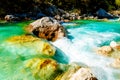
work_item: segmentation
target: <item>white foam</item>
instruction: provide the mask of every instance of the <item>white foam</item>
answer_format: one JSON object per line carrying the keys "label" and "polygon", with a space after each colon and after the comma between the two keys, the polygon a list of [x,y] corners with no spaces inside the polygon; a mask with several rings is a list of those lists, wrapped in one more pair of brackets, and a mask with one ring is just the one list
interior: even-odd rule
{"label": "white foam", "polygon": [[[95,53],[94,49],[100,44],[104,43],[103,42],[112,40],[117,37],[120,36],[120,34],[119,33],[111,32],[100,32],[102,33],[95,31],[91,31],[93,30],[86,29],[86,27],[80,27],[82,28],[73,29],[69,29],[67,30],[71,33],[69,35],[73,36],[73,39],[63,38],[56,41],[52,43],[54,45],[63,51],[70,59],[70,61],[68,62],[72,63],[70,62],[75,62],[82,63],[92,68],[94,68],[93,70],[98,78],[100,80],[115,80],[114,73],[113,75],[112,71],[115,71],[109,67],[107,67],[109,66],[107,65],[111,63],[113,59],[111,58],[104,57]],[[104,72],[100,71],[103,70]],[[98,68],[100,69],[97,69]]]}

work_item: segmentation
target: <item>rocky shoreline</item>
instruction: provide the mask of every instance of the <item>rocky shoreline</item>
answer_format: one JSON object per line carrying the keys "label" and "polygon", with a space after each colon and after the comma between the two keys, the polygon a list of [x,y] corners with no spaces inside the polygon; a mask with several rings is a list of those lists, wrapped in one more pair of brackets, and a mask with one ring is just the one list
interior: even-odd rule
{"label": "rocky shoreline", "polygon": [[100,8],[93,13],[91,12],[85,14],[81,14],[80,10],[79,9],[75,9],[72,11],[73,10],[69,11],[66,11],[57,7],[56,6],[49,3],[44,4],[46,3],[40,5],[44,5],[42,6],[36,5],[34,6],[32,11],[24,13],[9,13],[4,16],[2,16],[4,17],[0,19],[2,19],[9,22],[14,21],[18,21],[31,20],[35,20],[39,19],[43,17],[51,17],[59,21],[60,22],[69,22],[75,20],[102,20],[107,21],[105,20],[119,18],[120,16],[120,11],[118,10],[113,10],[108,12],[101,8]]}

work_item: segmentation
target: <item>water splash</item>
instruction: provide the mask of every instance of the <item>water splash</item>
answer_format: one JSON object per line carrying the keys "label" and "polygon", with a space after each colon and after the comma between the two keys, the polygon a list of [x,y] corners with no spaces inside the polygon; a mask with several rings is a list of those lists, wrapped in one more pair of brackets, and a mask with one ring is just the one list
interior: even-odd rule
{"label": "water splash", "polygon": [[[76,62],[83,66],[89,66],[92,70],[95,75],[96,77],[97,75],[98,80],[120,80],[120,69],[115,69],[109,66],[109,65],[113,60],[113,58],[106,57],[99,55],[95,53],[95,48],[103,45],[107,45],[112,41],[119,41],[120,39],[120,22],[103,22],[91,21],[88,20],[84,21],[77,21],[70,23],[65,23],[63,24],[67,29],[69,33],[68,36],[68,38],[63,38],[51,43],[57,47],[58,48],[56,53],[53,59],[56,59],[58,62],[63,63],[69,63]],[[19,27],[23,24],[8,24],[10,25],[5,25],[5,27],[1,27],[4,25],[0,25],[0,33],[1,31],[0,38],[0,65],[0,71],[3,73],[0,73],[0,78],[3,80],[17,80],[18,78],[21,80],[22,80],[24,76],[24,79],[29,80],[36,80],[31,76],[32,74],[28,71],[26,74],[23,69],[24,67],[23,65],[25,64],[26,60],[37,57],[40,57],[41,59],[41,56],[35,55],[32,54],[36,51],[32,50],[30,50],[30,51],[24,47],[20,49],[19,48],[15,48],[15,46],[8,46],[1,43],[4,43],[4,39],[5,40],[12,36],[20,35],[24,34],[23,28]],[[19,51],[17,52],[21,54],[19,55],[17,55],[16,51]],[[27,55],[27,53],[29,53],[32,55]],[[24,54],[24,52],[28,52],[26,53]],[[26,24],[25,22],[24,25]],[[24,55],[22,56],[23,53]],[[7,59],[6,57],[7,55]]]}
{"label": "water splash", "polygon": [[[97,76],[98,80],[119,80],[120,78],[115,76],[114,74],[119,75],[120,75],[120,73],[115,71],[115,70],[110,67],[109,68],[109,64],[113,61],[113,58],[110,58],[99,55],[95,53],[95,49],[100,46],[104,45],[108,45],[111,41],[115,40],[116,41],[120,40],[120,24],[119,22],[115,23],[107,22],[93,22],[95,23],[86,22],[83,26],[83,24],[76,28],[70,27],[72,28],[68,28],[69,36],[72,36],[72,38],[69,37],[69,39],[67,38],[60,39],[55,42],[51,43],[56,46],[60,49],[70,58],[69,60],[70,64],[72,62],[78,62],[78,63],[86,65],[92,68],[95,75]],[[66,22],[65,24],[63,24],[64,27],[73,26],[73,24],[68,23],[68,26]],[[120,71],[120,69],[117,70]]]}

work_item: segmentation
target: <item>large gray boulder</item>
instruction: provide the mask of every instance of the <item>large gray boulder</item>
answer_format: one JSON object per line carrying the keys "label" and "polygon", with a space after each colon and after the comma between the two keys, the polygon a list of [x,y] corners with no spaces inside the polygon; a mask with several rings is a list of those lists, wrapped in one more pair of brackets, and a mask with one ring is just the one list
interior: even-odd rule
{"label": "large gray boulder", "polygon": [[28,28],[27,26],[27,32],[28,30],[31,34],[32,33],[38,37],[46,39],[50,41],[54,41],[58,39],[66,36],[66,31],[64,27],[60,25],[60,23],[56,20],[50,17],[44,17],[42,18],[37,20],[29,24]]}

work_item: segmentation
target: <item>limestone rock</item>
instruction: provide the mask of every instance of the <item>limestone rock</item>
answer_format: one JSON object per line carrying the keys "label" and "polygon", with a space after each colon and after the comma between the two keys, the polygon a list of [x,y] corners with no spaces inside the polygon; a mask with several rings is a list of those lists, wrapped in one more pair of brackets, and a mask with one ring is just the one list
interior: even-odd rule
{"label": "limestone rock", "polygon": [[72,80],[96,80],[98,79],[94,76],[89,68],[81,68],[77,71],[76,72],[76,73],[72,75],[73,76],[69,79]]}
{"label": "limestone rock", "polygon": [[58,23],[57,20],[54,19],[50,17],[44,17],[42,18],[37,20],[31,23],[26,29],[28,32],[32,33],[37,36],[41,38],[46,39],[52,41],[54,41],[58,39],[66,36],[66,32],[65,28]]}
{"label": "limestone rock", "polygon": [[18,21],[19,19],[19,18],[13,15],[7,15],[3,18],[7,21]]}
{"label": "limestone rock", "polygon": [[98,47],[97,53],[107,56],[111,54],[110,53],[114,50],[109,46],[103,46],[99,48]]}
{"label": "limestone rock", "polygon": [[96,80],[98,79],[94,76],[89,68],[85,68],[81,67],[80,66],[76,64],[71,64],[73,65],[69,65],[71,66],[63,73],[55,78],[55,80]]}

